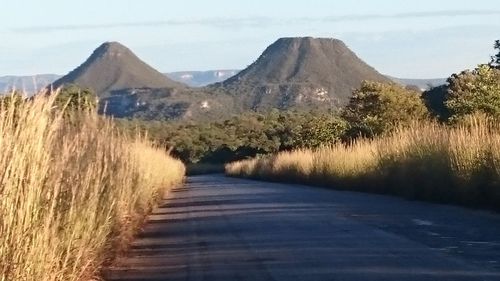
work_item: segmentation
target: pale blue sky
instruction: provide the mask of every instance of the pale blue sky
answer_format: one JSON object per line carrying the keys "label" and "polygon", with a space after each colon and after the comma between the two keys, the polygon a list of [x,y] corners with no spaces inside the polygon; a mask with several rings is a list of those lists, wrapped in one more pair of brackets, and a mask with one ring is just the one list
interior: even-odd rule
{"label": "pale blue sky", "polygon": [[250,1],[222,0],[190,0],[178,1],[156,0],[129,1],[121,0],[93,0],[79,1],[57,0],[0,0],[2,19],[0,26],[0,75],[50,73],[65,74],[85,60],[98,45],[105,41],[119,41],[133,50],[137,55],[162,72],[185,70],[197,70],[243,68],[255,60],[265,48],[279,37],[292,36],[334,37],[342,40],[367,62],[383,73],[401,77],[417,78],[446,77],[453,73],[487,61],[491,54],[493,41],[500,38],[500,11],[497,0],[426,0],[412,1],[390,0],[322,0],[254,0]]}

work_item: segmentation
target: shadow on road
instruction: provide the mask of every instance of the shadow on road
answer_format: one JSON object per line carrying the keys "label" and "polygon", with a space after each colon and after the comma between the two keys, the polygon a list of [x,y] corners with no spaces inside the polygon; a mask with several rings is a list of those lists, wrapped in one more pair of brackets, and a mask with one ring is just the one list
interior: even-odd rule
{"label": "shadow on road", "polygon": [[185,187],[173,190],[149,218],[147,226],[134,243],[127,256],[117,260],[116,265],[107,271],[107,280],[360,280],[500,280],[500,215],[454,207],[407,201],[397,198],[292,185],[266,183],[213,176],[192,177]]}

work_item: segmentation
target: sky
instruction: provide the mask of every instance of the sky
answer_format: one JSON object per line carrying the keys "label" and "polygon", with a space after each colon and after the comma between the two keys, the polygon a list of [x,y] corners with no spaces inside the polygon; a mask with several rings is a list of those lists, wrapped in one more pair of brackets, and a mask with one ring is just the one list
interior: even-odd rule
{"label": "sky", "polygon": [[2,19],[0,26],[0,75],[28,75],[46,73],[65,74],[79,65],[104,41],[118,41],[131,49],[142,59],[162,72],[193,70],[232,69],[241,69],[255,61],[263,50],[280,37],[303,36],[337,38],[343,40],[358,56],[384,74],[405,78],[439,78],[487,62],[494,51],[492,47],[495,39],[500,39],[500,8],[497,0],[426,0],[412,1],[390,0],[261,0],[244,1],[230,0],[146,0],[136,1],[114,0],[91,0],[79,1],[57,0],[0,0]]}

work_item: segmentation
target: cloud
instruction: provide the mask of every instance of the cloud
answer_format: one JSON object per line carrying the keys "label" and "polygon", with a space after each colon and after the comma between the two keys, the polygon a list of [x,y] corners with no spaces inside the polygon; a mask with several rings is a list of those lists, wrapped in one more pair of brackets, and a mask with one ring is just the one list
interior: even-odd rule
{"label": "cloud", "polygon": [[361,20],[365,21],[370,20],[395,19],[427,18],[446,17],[454,17],[477,16],[500,15],[500,10],[446,10],[442,11],[413,12],[404,13],[388,14],[367,14],[336,16],[328,17],[324,18],[324,21],[334,22],[353,21],[357,21]]}
{"label": "cloud", "polygon": [[250,26],[256,26],[272,24],[270,18],[262,17],[253,17],[249,18],[209,18],[197,20],[177,20],[155,21],[133,22],[110,23],[96,24],[86,24],[64,25],[34,26],[16,28],[12,31],[29,33],[50,32],[56,31],[79,30],[112,29],[113,28],[144,27],[174,26],[197,25],[203,25],[223,28],[237,25]]}
{"label": "cloud", "polygon": [[414,12],[390,14],[362,14],[340,15],[324,17],[307,17],[288,19],[280,19],[268,17],[227,18],[209,18],[194,20],[177,20],[155,21],[90,24],[59,25],[37,26],[33,26],[14,28],[13,32],[30,33],[37,33],[61,31],[76,30],[89,30],[102,29],[123,28],[146,27],[177,26],[196,25],[209,26],[219,28],[258,27],[266,27],[276,25],[282,25],[299,24],[315,22],[340,22],[367,21],[404,19],[421,18],[452,17],[481,16],[485,16],[500,15],[500,10],[446,10],[442,11]]}

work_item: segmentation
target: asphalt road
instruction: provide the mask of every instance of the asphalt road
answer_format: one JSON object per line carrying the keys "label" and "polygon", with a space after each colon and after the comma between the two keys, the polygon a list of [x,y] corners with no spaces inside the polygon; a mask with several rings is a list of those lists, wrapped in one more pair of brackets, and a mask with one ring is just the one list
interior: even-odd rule
{"label": "asphalt road", "polygon": [[192,281],[235,280],[363,280],[417,280],[500,280],[500,214],[442,205],[410,201],[394,197],[332,190],[296,185],[269,183],[229,178],[222,176],[192,176],[184,187],[176,189],[167,196],[151,216],[143,232],[134,243],[129,254],[118,261],[107,273],[107,280],[187,280]]}

